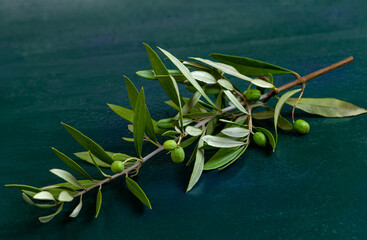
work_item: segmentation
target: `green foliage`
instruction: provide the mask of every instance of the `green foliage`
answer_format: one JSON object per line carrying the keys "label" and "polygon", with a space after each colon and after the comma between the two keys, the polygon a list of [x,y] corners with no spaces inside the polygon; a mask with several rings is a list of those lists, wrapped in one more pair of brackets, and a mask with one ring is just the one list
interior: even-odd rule
{"label": "green foliage", "polygon": [[[190,58],[194,61],[180,60],[164,49],[158,48],[177,69],[167,69],[158,55],[150,46],[144,44],[153,70],[138,71],[137,75],[146,79],[157,80],[169,99],[165,103],[174,109],[169,118],[153,120],[147,106],[145,93],[143,88],[139,92],[129,78],[124,75],[127,93],[131,109],[108,103],[109,108],[131,124],[126,127],[133,135],[122,137],[129,144],[134,144],[136,152],[135,156],[105,151],[102,147],[79,131],[69,125],[62,123],[71,136],[87,151],[74,153],[78,159],[74,160],[52,147],[52,150],[70,169],[82,176],[85,180],[78,180],[73,174],[61,169],[49,170],[64,181],[44,187],[36,187],[20,184],[9,184],[4,187],[21,190],[25,202],[39,208],[57,208],[55,213],[38,218],[43,223],[49,222],[63,209],[64,203],[71,202],[79,197],[79,201],[69,216],[74,219],[81,211],[84,194],[98,188],[96,202],[96,217],[100,214],[102,202],[101,186],[125,174],[127,187],[136,198],[151,209],[151,204],[145,193],[131,177],[139,174],[140,166],[163,150],[170,151],[173,163],[183,163],[186,153],[190,156],[185,166],[192,166],[192,172],[186,189],[187,193],[197,184],[204,170],[221,170],[233,165],[239,159],[243,160],[243,155],[252,141],[264,148],[268,143],[275,150],[278,139],[278,128],[290,131],[294,126],[281,113],[282,108],[285,103],[308,113],[326,117],[347,117],[365,114],[367,110],[341,100],[330,98],[290,98],[304,89],[288,90],[288,85],[278,86],[272,75],[286,74],[299,75],[293,71],[271,64],[248,58],[219,54],[210,54],[220,62],[199,58]],[[104,179],[95,181],[83,167],[83,163],[92,164]],[[310,130],[308,123],[298,119],[294,125],[295,130],[301,133],[306,133]],[[279,89],[284,92],[277,102],[275,109],[267,105],[267,100],[278,93]],[[157,149],[145,156],[141,154],[146,143],[152,143]],[[233,77],[245,81],[249,84],[241,89],[236,86]],[[193,93],[190,97],[182,97],[180,89]],[[100,168],[109,168],[115,175],[105,174]],[[265,123],[273,121],[274,130],[259,126],[270,126]],[[194,148],[193,152],[188,153],[189,145]],[[182,84],[186,88],[179,88],[177,84]],[[293,86],[301,83],[298,79]],[[251,89],[252,85],[256,85],[256,89]],[[163,138],[164,144],[159,143]]]}

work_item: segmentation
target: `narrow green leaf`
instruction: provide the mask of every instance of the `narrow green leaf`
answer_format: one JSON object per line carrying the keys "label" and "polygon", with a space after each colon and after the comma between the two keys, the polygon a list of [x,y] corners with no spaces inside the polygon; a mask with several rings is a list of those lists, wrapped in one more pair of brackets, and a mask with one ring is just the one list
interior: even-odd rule
{"label": "narrow green leaf", "polygon": [[[308,113],[313,114],[319,115],[325,117],[344,117],[355,116],[367,113],[367,110],[359,107],[350,103],[338,99],[332,98],[302,98],[297,104],[296,108],[300,109]],[[290,98],[285,102],[293,107],[297,100],[296,98]]]}
{"label": "narrow green leaf", "polygon": [[224,134],[230,137],[239,138],[241,138],[247,136],[249,134],[249,130],[242,127],[229,127],[231,128],[226,128],[221,131]]}
{"label": "narrow green leaf", "polygon": [[51,169],[50,172],[63,179],[76,187],[80,189],[83,189],[83,187],[73,175],[66,171],[59,169]]}
{"label": "narrow green leaf", "polygon": [[177,134],[181,134],[176,131],[173,130],[169,130],[165,132],[161,135],[164,136],[175,138]]}
{"label": "narrow green leaf", "polygon": [[276,143],[276,142],[271,132],[268,130],[264,128],[260,127],[254,127],[257,131],[262,132],[267,138],[269,142],[273,149],[273,151],[275,151]]}
{"label": "narrow green leaf", "polygon": [[148,198],[144,192],[136,182],[127,176],[126,177],[126,183],[128,188],[140,201],[151,209],[152,209],[150,202]]}
{"label": "narrow green leaf", "polygon": [[74,199],[73,198],[67,191],[63,191],[59,194],[58,199],[61,202],[70,202]]}
{"label": "narrow green leaf", "polygon": [[3,186],[6,188],[11,188],[24,190],[33,192],[37,193],[43,191],[39,188],[37,188],[32,186],[17,184],[8,184]]}
{"label": "narrow green leaf", "polygon": [[[88,150],[83,152],[78,152],[73,154],[80,159],[89,163],[93,165],[95,165],[90,157]],[[99,167],[110,168],[110,164],[104,162],[99,159],[95,156],[93,154],[93,157],[95,161]],[[112,157],[114,153],[106,151],[107,154],[112,158]]]}
{"label": "narrow green leaf", "polygon": [[82,194],[80,197],[80,200],[78,204],[69,216],[70,217],[74,218],[78,216],[82,208]]}
{"label": "narrow green leaf", "polygon": [[[274,109],[270,107],[266,106],[264,106],[267,110],[268,111],[264,111],[253,113],[252,116],[254,119],[258,119],[260,120],[274,118]],[[282,129],[283,130],[289,130],[293,129],[293,125],[286,119],[280,114],[279,113],[278,123],[278,127]]]}
{"label": "narrow green leaf", "polygon": [[134,111],[117,105],[111,104],[107,104],[110,108],[112,110],[118,115],[128,121],[132,123],[133,123],[134,115]]}
{"label": "narrow green leaf", "polygon": [[[182,108],[182,115],[188,114],[194,107],[198,102],[201,96],[202,95],[198,92],[196,92],[185,104]],[[179,113],[173,118],[176,120],[178,120],[180,115],[180,113]],[[177,110],[179,111],[180,109],[178,108]]]}
{"label": "narrow green leaf", "polygon": [[239,141],[231,139],[232,138],[214,136],[208,135],[206,135],[202,137],[202,140],[208,144],[208,145],[219,148],[230,148],[244,145],[244,142]]}
{"label": "narrow green leaf", "polygon": [[203,64],[198,63],[196,62],[186,61],[182,61],[183,64],[188,66],[189,67],[199,70],[205,71],[209,72],[213,70],[212,69]]}
{"label": "narrow green leaf", "polygon": [[244,57],[234,56],[216,53],[210,54],[210,56],[219,61],[226,64],[233,66],[239,72],[244,75],[257,77],[261,76],[265,76],[271,73],[272,75],[283,74],[294,74],[294,72],[290,70],[271,64],[256,60]]}
{"label": "narrow green leaf", "polygon": [[33,205],[39,208],[45,209],[54,207],[56,205],[54,204],[37,204],[32,201],[25,193],[22,193],[22,196],[23,198],[28,204]]}
{"label": "narrow green leaf", "polygon": [[144,90],[143,87],[139,94],[138,98],[136,102],[135,110],[134,123],[133,121],[134,130],[133,128],[134,142],[135,148],[138,155],[139,156],[141,156],[143,144],[144,136],[145,125],[146,119],[145,121],[146,113],[146,106],[145,101]]}
{"label": "narrow green leaf", "polygon": [[61,152],[54,148],[52,148],[52,149],[57,156],[66,164],[71,168],[77,172],[81,175],[91,180],[93,180],[93,178],[81,167],[74,161]]}
{"label": "narrow green leaf", "polygon": [[277,143],[277,129],[278,121],[281,109],[286,101],[292,96],[298,92],[302,90],[300,89],[297,89],[289,91],[282,95],[280,99],[279,99],[274,111],[274,118],[275,136],[275,143]]}
{"label": "narrow green leaf", "polygon": [[52,215],[43,216],[38,218],[41,223],[46,223],[52,220],[56,215],[60,213],[63,207],[63,203],[62,203],[55,213],[51,214]]}
{"label": "narrow green leaf", "polygon": [[232,91],[234,89],[232,83],[225,79],[219,79],[218,81],[219,85],[228,90]]}
{"label": "narrow green leaf", "polygon": [[242,156],[248,147],[250,145],[248,144],[246,145],[245,145],[243,149],[238,153],[236,157],[227,164],[219,168],[218,170],[222,170],[228,167],[232,164]]}
{"label": "narrow green leaf", "polygon": [[62,123],[66,129],[72,136],[75,140],[81,144],[86,150],[90,150],[91,151],[93,155],[97,156],[103,162],[111,164],[113,161],[112,159],[106,152],[102,147],[86,136],[74,128],[64,123]]}
{"label": "narrow green leaf", "polygon": [[[157,79],[163,75],[159,75],[155,74],[154,70],[143,70],[136,72],[137,75],[146,79],[155,80],[159,80]],[[184,79],[185,81],[186,79],[180,71],[175,69],[173,70],[169,70],[168,68],[169,75],[173,75],[171,76],[175,77],[176,81],[180,83],[183,83]]]}
{"label": "narrow green leaf", "polygon": [[89,150],[88,154],[89,152],[89,156],[91,160],[95,166],[102,175],[107,178],[108,177],[112,177],[109,175],[104,173],[100,168],[96,162],[93,156]]}
{"label": "narrow green leaf", "polygon": [[205,162],[204,155],[204,150],[201,149],[204,143],[202,139],[200,139],[197,146],[195,160],[194,166],[190,179],[188,186],[186,190],[186,193],[190,191],[198,181],[199,180],[204,168],[204,160]]}
{"label": "narrow green leaf", "polygon": [[55,199],[51,193],[47,191],[42,191],[33,196],[34,199],[41,200],[47,200],[54,201]]}
{"label": "narrow green leaf", "polygon": [[[138,91],[132,82],[128,77],[124,76],[125,77],[125,81],[128,94],[128,96],[132,109],[134,109],[139,93]],[[148,136],[152,138],[153,141],[157,141],[151,116],[147,107],[146,108],[146,117],[145,130]]]}
{"label": "narrow green leaf", "polygon": [[259,87],[264,88],[274,88],[274,85],[268,82],[261,79],[253,79],[252,81],[252,85],[253,84]]}
{"label": "narrow green leaf", "polygon": [[168,52],[166,50],[159,48],[171,61],[181,72],[195,88],[211,105],[215,107],[215,105],[210,98],[209,98],[201,87],[191,74],[188,68],[179,61],[178,59]]}
{"label": "narrow green leaf", "polygon": [[194,78],[195,79],[202,82],[209,84],[216,84],[217,82],[214,76],[207,72],[203,71],[195,71],[191,72],[191,74]]}
{"label": "narrow green leaf", "polygon": [[96,213],[95,218],[97,218],[100,211],[101,206],[102,202],[102,195],[101,191],[102,185],[101,185],[98,190],[97,194],[96,203]]}
{"label": "narrow green leaf", "polygon": [[223,91],[230,101],[237,109],[246,114],[248,114],[248,113],[241,103],[240,103],[232,93],[232,92],[228,90],[225,90]]}
{"label": "narrow green leaf", "polygon": [[225,73],[250,82],[252,81],[252,79],[246,76],[241,74],[233,67],[227,64],[220,63],[211,61],[211,60],[199,58],[197,57],[189,57],[192,59],[202,62],[206,64],[222,71]]}
{"label": "narrow green leaf", "polygon": [[236,125],[242,127],[243,127],[243,124],[241,123],[239,123],[231,121],[224,119],[219,119],[219,121],[231,124]]}
{"label": "narrow green leaf", "polygon": [[186,133],[192,136],[198,136],[202,134],[202,130],[198,128],[191,126],[187,126],[185,130]]}
{"label": "narrow green leaf", "polygon": [[217,151],[204,165],[204,170],[210,170],[217,169],[227,164],[231,161],[243,150],[244,146],[240,146],[242,147],[224,148],[222,148]]}
{"label": "narrow green leaf", "polygon": [[195,142],[198,137],[199,136],[194,136],[196,137],[191,137],[180,143],[180,147],[185,148],[189,146],[193,143]]}
{"label": "narrow green leaf", "polygon": [[168,71],[157,54],[156,53],[150,46],[144,43],[144,45],[148,54],[149,59],[153,69],[157,76],[159,82],[161,86],[169,98],[179,107],[179,103],[177,99],[176,91],[174,85],[173,85]]}
{"label": "narrow green leaf", "polygon": [[178,118],[181,128],[183,125],[183,120],[182,105],[183,103],[181,102],[181,98],[177,84],[175,80],[172,76],[170,76],[171,82],[172,80],[172,85],[174,86],[175,92],[177,99],[179,110],[179,118]]}

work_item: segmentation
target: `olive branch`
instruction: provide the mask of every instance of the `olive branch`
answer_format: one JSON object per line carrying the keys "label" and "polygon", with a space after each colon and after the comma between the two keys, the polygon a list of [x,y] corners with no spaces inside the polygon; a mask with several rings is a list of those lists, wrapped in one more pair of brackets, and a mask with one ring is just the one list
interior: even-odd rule
{"label": "olive branch", "polygon": [[[184,149],[190,145],[197,143],[187,162],[187,166],[193,163],[193,169],[186,192],[190,191],[196,185],[204,170],[223,169],[231,165],[242,156],[249,146],[252,139],[260,147],[270,147],[274,152],[278,139],[277,129],[288,130],[294,129],[301,134],[306,134],[310,129],[309,124],[301,119],[294,121],[294,108],[299,109],[311,114],[327,117],[345,117],[365,114],[367,110],[344,101],[332,98],[301,98],[307,81],[352,62],[353,56],[302,77],[296,72],[271,64],[247,58],[220,54],[210,54],[218,62],[200,58],[191,58],[187,61],[178,59],[164,49],[158,48],[177,68],[172,70],[166,68],[158,54],[148,45],[144,44],[153,70],[140,70],[136,74],[143,78],[158,81],[170,100],[165,103],[177,110],[177,114],[173,117],[156,121],[152,119],[145,101],[145,93],[143,87],[139,92],[130,79],[124,76],[131,109],[111,104],[107,105],[118,115],[131,123],[128,128],[133,134],[133,138],[123,138],[124,140],[134,142],[137,156],[131,156],[121,153],[114,153],[106,151],[98,144],[76,129],[62,122],[62,124],[75,140],[88,151],[75,153],[79,159],[94,165],[104,178],[103,180],[95,180],[75,161],[53,147],[52,149],[61,160],[86,180],[79,180],[70,173],[61,169],[49,170],[66,182],[39,188],[27,185],[9,184],[4,187],[21,189],[23,198],[27,203],[42,208],[58,207],[55,213],[38,218],[43,223],[49,222],[62,210],[65,202],[70,202],[79,197],[79,202],[69,216],[77,217],[82,208],[83,195],[98,187],[96,203],[96,218],[99,214],[102,202],[102,186],[118,177],[125,176],[127,188],[144,204],[151,209],[151,204],[146,194],[132,178],[138,174],[141,166],[156,155],[165,150],[169,151],[173,162],[180,163],[186,159]],[[279,87],[274,84],[273,75],[290,74],[296,76],[295,80]],[[280,115],[283,104],[293,105],[292,118],[293,124]],[[246,92],[242,92],[227,76],[249,82]],[[142,153],[144,142],[149,142],[158,148],[144,157]],[[258,121],[273,119],[274,125],[273,132],[258,125]],[[285,91],[278,101],[274,109],[266,105],[269,99]],[[191,98],[182,98],[178,84],[183,84],[187,90],[193,93]],[[209,160],[205,161],[206,151],[216,151]],[[156,135],[171,139],[161,144]],[[102,168],[109,168],[114,174],[105,173]],[[302,89],[288,90],[301,84]],[[298,99],[291,97],[300,92]]]}

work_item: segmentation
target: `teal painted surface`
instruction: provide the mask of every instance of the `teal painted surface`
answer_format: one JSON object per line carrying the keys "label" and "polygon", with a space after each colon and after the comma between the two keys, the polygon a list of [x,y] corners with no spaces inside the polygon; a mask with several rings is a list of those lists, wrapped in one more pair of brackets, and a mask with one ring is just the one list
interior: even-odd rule
{"label": "teal painted surface", "polygon": [[[121,141],[121,136],[128,136],[127,123],[110,111],[105,103],[113,103],[129,107],[122,74],[129,76],[138,87],[145,85],[147,102],[154,119],[171,116],[174,112],[160,102],[167,99],[156,82],[143,80],[134,75],[135,71],[150,68],[142,42],[161,46],[180,58],[191,56],[204,57],[213,52],[240,55],[273,63],[305,74],[352,55],[356,58],[354,63],[314,80],[307,85],[305,97],[335,97],[366,108],[367,76],[366,46],[367,36],[366,1],[236,1],[84,1],[12,1],[0,0],[0,143],[0,184],[21,183],[42,186],[59,180],[47,170],[64,167],[51,150],[51,145],[69,155],[81,149],[62,127],[60,121],[74,126],[95,140],[108,150],[134,154],[132,144]],[[64,211],[48,225],[38,223],[37,217],[49,213],[26,204],[17,190],[1,189],[0,239],[266,239],[367,239],[367,188],[366,138],[367,116],[339,119],[317,118],[298,113],[312,125],[310,134],[303,137],[281,132],[276,153],[269,153],[252,146],[240,161],[222,173],[207,172],[191,193],[185,195],[184,190],[189,179],[190,169],[172,164],[166,155],[162,154],[144,166],[137,181],[148,194],[153,207],[151,211],[141,205],[124,189],[121,180],[104,186],[102,208],[98,219],[94,219],[95,191],[84,198],[84,206],[78,218],[73,220],[67,218],[76,202],[66,206]],[[277,78],[278,84],[293,80],[288,77]],[[289,118],[291,109],[287,107],[284,114]],[[145,154],[154,148],[144,148]],[[98,172],[93,170],[93,176],[98,176]]]}

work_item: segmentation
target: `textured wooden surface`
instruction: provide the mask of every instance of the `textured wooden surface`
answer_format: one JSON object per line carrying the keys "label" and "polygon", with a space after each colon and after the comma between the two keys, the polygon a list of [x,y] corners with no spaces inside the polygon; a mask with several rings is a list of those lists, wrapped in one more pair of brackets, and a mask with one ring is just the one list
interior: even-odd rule
{"label": "textured wooden surface", "polygon": [[[47,170],[65,167],[50,150],[51,145],[68,154],[82,150],[61,126],[60,120],[74,126],[102,145],[107,150],[133,154],[134,149],[131,144],[122,141],[120,137],[129,136],[125,122],[108,109],[106,102],[128,106],[122,73],[129,76],[137,86],[145,86],[147,101],[154,119],[171,116],[173,112],[161,102],[167,99],[156,82],[143,80],[134,75],[135,71],[150,68],[142,42],[160,46],[180,58],[191,56],[204,57],[213,52],[241,55],[273,63],[296,71],[303,75],[352,55],[356,62],[312,81],[306,87],[305,97],[334,97],[367,108],[367,64],[366,55],[367,28],[366,1],[233,1],[126,1],[110,1],[54,0],[22,1],[0,0],[0,183],[21,183],[43,186],[59,180]],[[154,210],[149,211],[136,201],[124,188],[122,182],[117,181],[104,187],[102,208],[98,220],[94,219],[96,191],[84,198],[84,206],[78,218],[73,220],[66,218],[76,203],[68,204],[63,212],[47,225],[38,223],[37,217],[49,213],[26,204],[17,190],[1,189],[0,220],[0,239],[231,239],[367,239],[367,188],[366,139],[367,116],[339,119],[314,118],[302,113],[297,114],[311,124],[311,133],[303,138],[281,131],[277,151],[272,154],[253,147],[232,167],[220,173],[214,171],[203,175],[202,179],[192,192],[185,194],[184,190],[188,182],[190,169],[172,164],[164,153],[142,167],[138,181],[150,198]],[[275,79],[279,85],[294,79],[288,76]],[[285,108],[285,114],[289,119],[290,108]],[[154,148],[149,147],[143,150],[147,153]]]}

